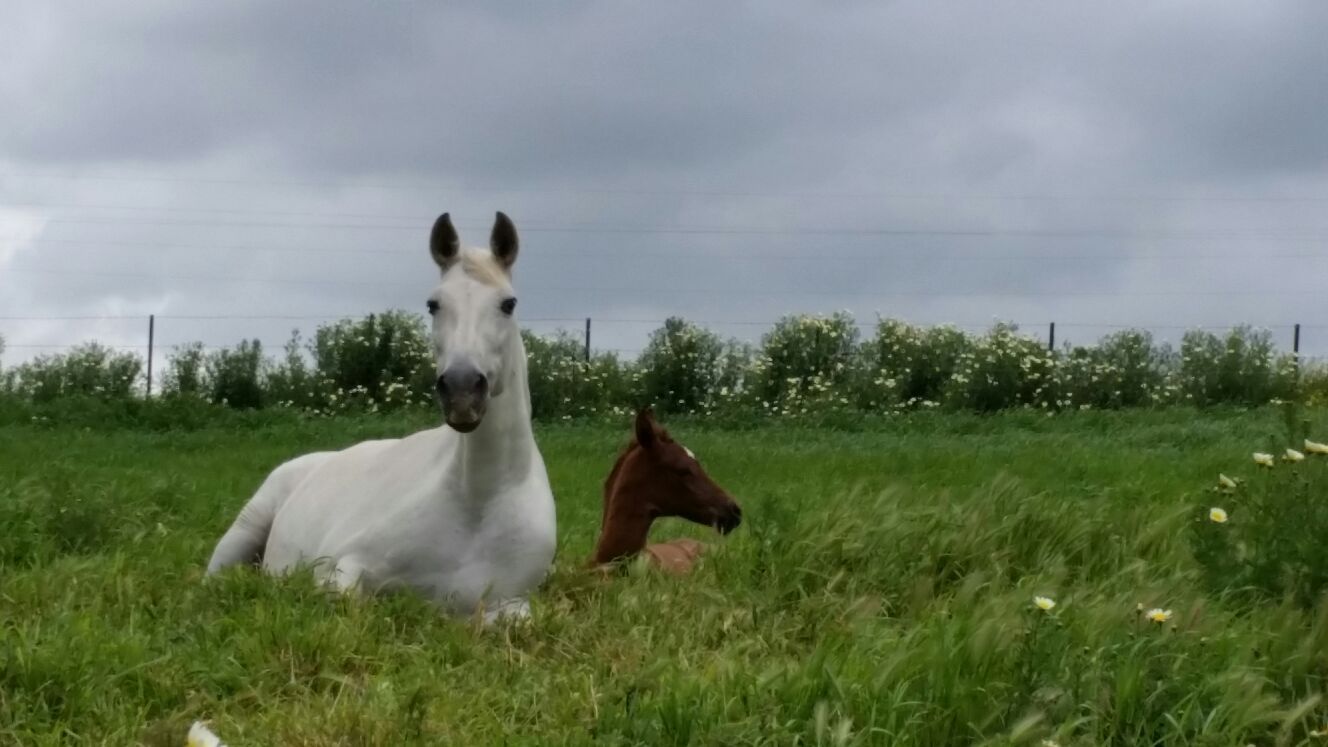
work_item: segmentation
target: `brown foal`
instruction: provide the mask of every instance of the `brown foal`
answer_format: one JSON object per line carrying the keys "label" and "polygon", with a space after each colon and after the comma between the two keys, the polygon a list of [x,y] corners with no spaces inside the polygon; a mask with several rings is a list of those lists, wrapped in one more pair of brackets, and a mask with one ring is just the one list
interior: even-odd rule
{"label": "brown foal", "polygon": [[742,511],[736,501],[707,474],[690,450],[675,441],[655,420],[651,408],[644,408],[636,416],[634,438],[618,458],[605,482],[601,530],[591,565],[601,567],[644,553],[653,565],[671,573],[685,573],[692,568],[704,546],[691,538],[647,545],[651,525],[658,518],[676,516],[714,528],[722,534],[728,534],[740,524]]}

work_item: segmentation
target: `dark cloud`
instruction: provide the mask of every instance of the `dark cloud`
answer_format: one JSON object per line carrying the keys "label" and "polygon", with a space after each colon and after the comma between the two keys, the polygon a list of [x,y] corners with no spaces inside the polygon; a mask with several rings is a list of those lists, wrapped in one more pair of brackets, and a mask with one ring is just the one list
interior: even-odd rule
{"label": "dark cloud", "polygon": [[[527,233],[519,275],[529,319],[599,318],[596,336],[607,347],[638,348],[650,324],[625,321],[679,313],[710,321],[767,320],[786,312],[848,308],[869,321],[874,313],[982,324],[998,316],[1039,325],[1056,318],[1091,337],[1113,324],[1181,325],[1303,322],[1326,269],[1312,254],[1328,187],[1328,148],[1318,126],[1328,112],[1328,47],[1319,39],[1328,11],[1321,3],[1219,4],[1188,2],[1086,5],[576,3],[533,7],[516,3],[148,3],[108,6],[14,3],[0,36],[0,120],[0,315],[322,315],[417,306],[432,278],[423,239],[435,214],[450,209],[470,242],[482,242],[494,209],[504,209]],[[11,344],[54,344],[93,335],[136,345],[139,323],[126,319],[123,330],[57,323],[0,323]],[[295,320],[176,320],[169,334],[221,343],[246,335],[281,341]],[[758,335],[758,325],[729,325],[726,334]]]}

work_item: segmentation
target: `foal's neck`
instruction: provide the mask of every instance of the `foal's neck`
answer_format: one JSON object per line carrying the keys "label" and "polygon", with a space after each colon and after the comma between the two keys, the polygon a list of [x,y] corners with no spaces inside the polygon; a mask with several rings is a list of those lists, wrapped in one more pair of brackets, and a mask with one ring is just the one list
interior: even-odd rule
{"label": "foal's neck", "polygon": [[648,513],[639,510],[619,511],[612,508],[606,514],[592,560],[592,564],[599,565],[633,557],[642,551],[646,545],[653,519]]}
{"label": "foal's neck", "polygon": [[605,486],[601,528],[591,564],[599,565],[635,556],[645,548],[654,517],[647,509],[637,506],[623,494],[619,480],[622,464],[627,455],[626,451],[611,474]]}

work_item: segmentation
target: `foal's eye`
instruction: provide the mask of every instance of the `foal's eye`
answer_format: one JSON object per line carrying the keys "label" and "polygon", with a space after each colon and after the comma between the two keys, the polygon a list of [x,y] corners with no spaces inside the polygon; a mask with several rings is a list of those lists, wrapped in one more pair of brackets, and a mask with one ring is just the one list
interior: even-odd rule
{"label": "foal's eye", "polygon": [[431,299],[427,301],[426,305],[430,315],[434,315],[439,309],[439,302]]}
{"label": "foal's eye", "polygon": [[516,307],[517,299],[512,297],[503,300],[500,305],[500,310],[507,315],[511,315]]}

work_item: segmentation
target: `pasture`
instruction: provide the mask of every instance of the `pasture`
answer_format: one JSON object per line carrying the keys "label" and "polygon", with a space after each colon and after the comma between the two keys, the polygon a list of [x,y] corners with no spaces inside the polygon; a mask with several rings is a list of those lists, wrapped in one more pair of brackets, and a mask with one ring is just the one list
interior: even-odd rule
{"label": "pasture", "polygon": [[[900,416],[849,431],[776,424],[721,431],[693,421],[664,423],[742,504],[745,522],[727,539],[676,519],[658,524],[651,540],[690,535],[713,545],[695,575],[679,579],[641,570],[606,582],[583,570],[599,525],[601,483],[629,433],[628,425],[541,425],[536,431],[556,493],[559,542],[555,573],[533,599],[531,624],[496,630],[439,618],[414,597],[362,601],[330,597],[300,577],[275,581],[241,569],[205,585],[201,575],[214,543],[269,469],[292,455],[432,426],[430,415],[267,421],[173,432],[34,424],[0,426],[0,744],[180,745],[189,722],[205,718],[230,745],[581,744],[621,745],[890,744],[1295,744],[1315,742],[1328,714],[1314,699],[1328,672],[1328,617],[1286,603],[1243,610],[1201,590],[1186,530],[1219,474],[1253,474],[1250,452],[1280,444],[1278,411],[1208,412],[1179,409],[1109,413]],[[1313,431],[1328,436],[1328,416],[1312,412]],[[1170,610],[1167,622],[1151,623],[1139,610]],[[1050,612],[1033,605],[1035,595],[1056,601]]]}

